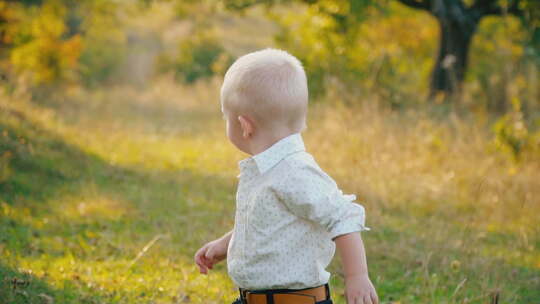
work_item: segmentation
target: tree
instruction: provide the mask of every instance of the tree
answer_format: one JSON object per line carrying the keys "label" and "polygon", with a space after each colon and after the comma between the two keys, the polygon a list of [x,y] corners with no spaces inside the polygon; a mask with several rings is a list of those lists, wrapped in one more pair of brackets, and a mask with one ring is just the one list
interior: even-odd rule
{"label": "tree", "polygon": [[[51,83],[60,80],[65,80],[72,77],[78,65],[78,60],[82,46],[81,37],[70,25],[68,16],[74,5],[74,1],[40,1],[36,0],[16,1],[0,1],[0,5],[5,8],[0,15],[0,60],[5,61],[1,64],[9,67],[13,74],[24,74],[29,75],[32,83],[37,84]],[[6,79],[10,79],[9,75],[3,75]]]}
{"label": "tree", "polygon": [[[450,96],[460,92],[467,68],[467,60],[472,39],[482,18],[492,15],[500,16],[510,14],[519,17],[531,30],[532,35],[531,44],[537,53],[539,49],[540,33],[539,27],[540,19],[540,0],[508,0],[504,2],[496,0],[395,0],[409,7],[425,11],[435,17],[438,22],[440,30],[438,53],[432,69],[430,83],[430,98],[439,93]],[[345,26],[351,26],[350,18],[355,18],[361,22],[362,11],[368,6],[381,6],[380,2],[372,0],[338,0],[334,2],[347,2],[350,8],[349,16],[329,12],[330,16]],[[225,0],[226,7],[239,10],[258,4],[274,5],[278,3],[290,2],[292,1],[264,0]],[[312,0],[296,1],[311,5],[315,5],[322,1]]]}
{"label": "tree", "polygon": [[513,0],[504,5],[498,0],[477,0],[468,5],[462,0],[397,0],[410,7],[427,11],[437,19],[440,29],[439,47],[438,54],[432,72],[430,85],[431,89],[431,96],[440,91],[451,94],[459,91],[466,72],[468,55],[472,38],[482,18],[491,15],[500,15],[511,14],[523,18],[525,22],[533,24],[539,20],[526,20],[532,17],[538,18],[532,14],[538,14],[539,5],[538,1]]}

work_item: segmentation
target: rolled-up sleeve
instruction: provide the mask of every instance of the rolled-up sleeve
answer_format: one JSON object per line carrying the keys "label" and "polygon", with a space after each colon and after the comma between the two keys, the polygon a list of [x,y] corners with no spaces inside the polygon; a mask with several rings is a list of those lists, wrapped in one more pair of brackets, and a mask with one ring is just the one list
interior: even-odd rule
{"label": "rolled-up sleeve", "polygon": [[310,220],[323,226],[330,234],[332,240],[338,236],[352,232],[370,230],[370,228],[365,226],[365,210],[363,206],[352,201],[356,200],[356,195],[345,195],[338,187],[334,180],[319,168],[311,166],[303,166],[298,168],[291,168],[283,178],[274,188],[276,196],[291,212],[299,217]]}

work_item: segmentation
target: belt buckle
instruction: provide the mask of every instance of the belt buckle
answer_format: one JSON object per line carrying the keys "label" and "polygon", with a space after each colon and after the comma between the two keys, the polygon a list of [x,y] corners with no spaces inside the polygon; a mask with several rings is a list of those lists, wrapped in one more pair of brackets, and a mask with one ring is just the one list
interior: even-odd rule
{"label": "belt buckle", "polygon": [[249,290],[245,289],[239,288],[240,294],[240,298],[243,304],[250,304],[248,301],[250,293],[251,294],[262,294],[266,296],[266,300],[267,304],[274,304],[273,297],[273,293],[271,292],[265,292],[267,291],[261,292],[257,291],[253,292]]}
{"label": "belt buckle", "polygon": [[243,304],[248,304],[246,296],[247,290],[243,289],[244,288],[239,288],[240,298],[240,299],[242,303]]}

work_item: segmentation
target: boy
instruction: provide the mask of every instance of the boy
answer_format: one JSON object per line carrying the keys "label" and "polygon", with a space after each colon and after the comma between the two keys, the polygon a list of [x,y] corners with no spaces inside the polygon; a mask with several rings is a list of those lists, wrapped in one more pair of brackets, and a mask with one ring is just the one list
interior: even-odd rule
{"label": "boy", "polygon": [[297,304],[332,303],[328,283],[330,275],[325,269],[332,259],[337,245],[343,263],[346,287],[345,295],[349,304],[378,304],[376,292],[369,278],[364,247],[360,234],[355,232],[371,229],[364,226],[365,214],[362,205],[351,202],[356,199],[354,195],[344,195],[332,178],[325,173],[306,150],[300,133],[306,129],[308,94],[306,75],[299,60],[285,51],[274,49],[264,49],[243,56],[233,63],[226,73],[221,90],[221,105],[229,140],[240,150],[251,155],[238,163],[240,170],[236,201],[235,225],[232,230],[220,238],[206,244],[196,252],[194,259],[202,274],[207,274],[214,264],[226,258],[229,276],[239,288],[239,297],[234,303],[263,304]]}

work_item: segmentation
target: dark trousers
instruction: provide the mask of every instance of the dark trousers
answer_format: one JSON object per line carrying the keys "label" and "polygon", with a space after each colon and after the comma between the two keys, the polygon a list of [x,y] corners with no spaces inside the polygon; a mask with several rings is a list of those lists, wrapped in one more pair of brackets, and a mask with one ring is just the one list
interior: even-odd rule
{"label": "dark trousers", "polygon": [[[273,293],[285,293],[294,291],[298,291],[298,289],[269,289],[267,290],[261,290],[256,292],[258,293],[262,293],[267,294],[267,296],[272,294]],[[328,297],[326,300],[316,302],[315,304],[333,304],[333,303],[330,296],[331,294],[330,292],[328,282],[325,286],[325,287],[327,291]],[[239,297],[231,304],[247,304],[247,301],[243,298],[241,293],[239,289]],[[275,303],[268,301],[266,302],[269,304],[273,304]],[[276,303],[274,304],[279,304],[280,303]]]}

